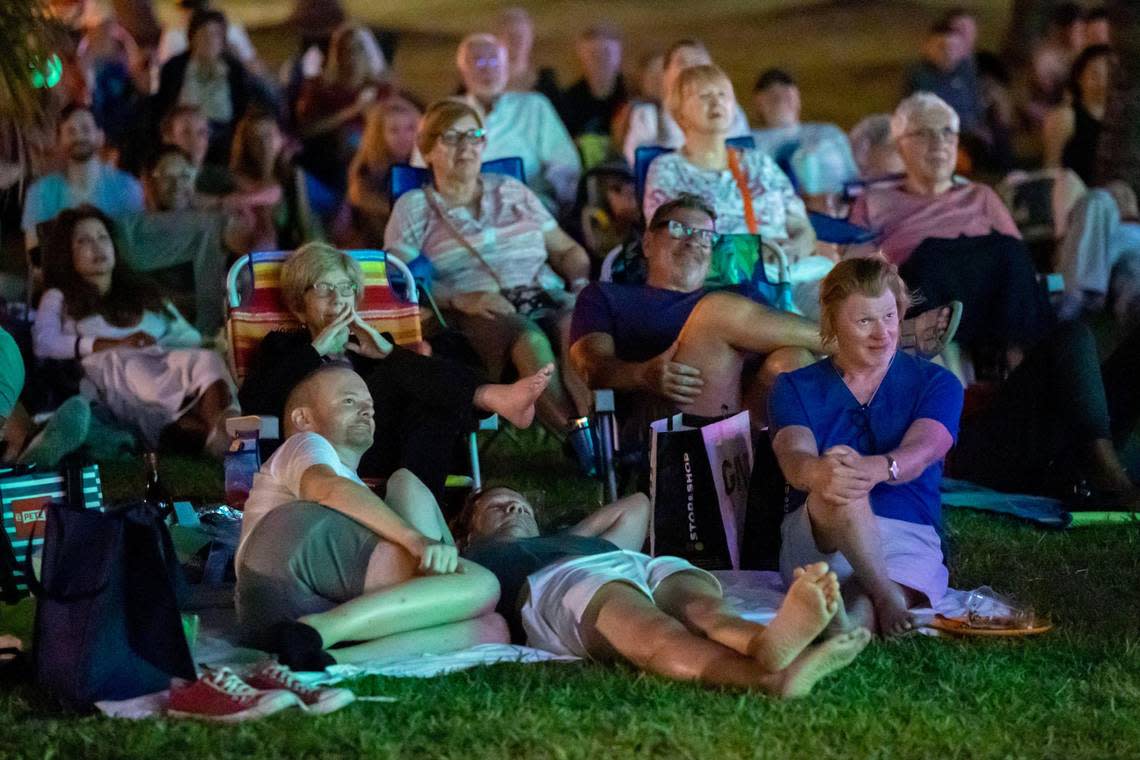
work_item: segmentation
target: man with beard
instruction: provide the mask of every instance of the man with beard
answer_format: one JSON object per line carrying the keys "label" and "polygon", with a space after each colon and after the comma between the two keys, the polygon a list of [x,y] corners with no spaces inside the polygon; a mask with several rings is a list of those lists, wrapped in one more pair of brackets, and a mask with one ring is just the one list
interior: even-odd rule
{"label": "man with beard", "polygon": [[245,640],[275,653],[280,662],[296,670],[322,670],[328,665],[415,653],[448,651],[476,644],[507,641],[505,622],[493,612],[498,598],[498,581],[486,570],[459,557],[443,517],[426,487],[407,470],[399,470],[389,478],[383,501],[364,484],[355,471],[363,454],[372,446],[375,429],[372,399],[364,380],[345,364],[329,363],[316,370],[294,388],[287,400],[284,418],[287,440],[266,462],[255,477],[246,507],[236,562],[236,607]]}
{"label": "man with beard", "polygon": [[143,194],[141,185],[134,177],[101,161],[98,154],[105,138],[88,107],[74,104],[63,111],[59,125],[59,149],[67,162],[64,171],[45,175],[29,187],[25,201],[22,222],[26,245],[29,250],[38,245],[37,225],[52,219],[63,210],[90,203],[112,217],[143,210]]}

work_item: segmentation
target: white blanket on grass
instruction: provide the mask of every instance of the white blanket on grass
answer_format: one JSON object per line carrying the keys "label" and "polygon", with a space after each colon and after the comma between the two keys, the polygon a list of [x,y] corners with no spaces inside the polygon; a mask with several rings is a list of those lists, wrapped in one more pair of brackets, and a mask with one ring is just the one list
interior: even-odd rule
{"label": "white blanket on grass", "polygon": [[[558,655],[532,648],[512,645],[486,644],[447,654],[423,655],[394,659],[390,658],[352,665],[334,665],[322,673],[297,674],[301,679],[311,685],[331,683],[369,675],[428,678],[444,675],[477,666],[504,663],[571,662],[579,658]],[[722,583],[726,599],[748,620],[766,625],[774,616],[784,596],[784,585],[779,573],[759,571],[719,571],[714,573]],[[212,666],[228,665],[238,667],[265,658],[266,654],[257,650],[237,647],[224,636],[222,621],[204,621],[194,653],[196,663]],[[164,691],[128,700],[96,703],[97,707],[107,716],[134,719],[158,716],[164,712],[169,692]],[[915,610],[919,626],[931,621],[936,612],[948,616],[965,614],[965,601],[968,593],[951,589],[935,609],[928,608]],[[922,632],[935,633],[932,629],[923,628]]]}

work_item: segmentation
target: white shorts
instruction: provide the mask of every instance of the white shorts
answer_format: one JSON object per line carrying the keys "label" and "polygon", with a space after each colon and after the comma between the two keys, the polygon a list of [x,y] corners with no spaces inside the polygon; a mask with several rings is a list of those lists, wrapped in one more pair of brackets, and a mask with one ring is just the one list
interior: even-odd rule
{"label": "white shorts", "polygon": [[720,591],[720,584],[714,576],[683,559],[671,556],[653,557],[637,552],[621,550],[599,554],[565,559],[543,568],[528,577],[529,597],[521,611],[521,618],[529,646],[559,654],[590,658],[580,634],[580,623],[589,604],[602,586],[614,582],[623,582],[635,587],[652,600],[655,589],[669,576],[682,572],[694,572],[708,578]]}
{"label": "white shorts", "polygon": [[[948,586],[948,571],[944,563],[939,535],[933,527],[894,519],[876,516],[888,575],[892,581],[926,595],[932,606],[936,606],[945,594]],[[784,517],[781,527],[780,571],[786,583],[791,584],[795,567],[822,561],[827,562],[842,583],[853,575],[853,568],[841,552],[823,553],[816,544],[806,504]]]}

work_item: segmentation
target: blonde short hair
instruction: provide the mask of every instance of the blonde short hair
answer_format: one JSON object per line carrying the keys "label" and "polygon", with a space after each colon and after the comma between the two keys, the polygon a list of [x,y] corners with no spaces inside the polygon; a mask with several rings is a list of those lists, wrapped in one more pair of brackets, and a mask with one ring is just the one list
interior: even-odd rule
{"label": "blonde short hair", "polygon": [[731,80],[721,68],[713,64],[704,64],[690,67],[682,70],[675,79],[671,87],[665,94],[665,104],[666,108],[676,121],[681,124],[680,114],[685,96],[689,89],[696,88],[713,83],[724,82],[734,96]]}
{"label": "blonde short hair", "polygon": [[421,120],[416,139],[417,147],[425,158],[434,147],[440,136],[445,132],[455,123],[465,116],[471,116],[482,129],[484,125],[482,117],[474,108],[464,101],[456,98],[446,98],[435,102],[430,105]]}
{"label": "blonde short hair", "polygon": [[282,298],[287,308],[295,314],[303,314],[305,307],[304,299],[305,293],[317,283],[329,271],[340,271],[346,274],[355,285],[357,303],[362,296],[364,289],[364,276],[360,264],[349,254],[328,244],[320,242],[310,242],[298,248],[282,265],[280,273],[280,283]]}
{"label": "blonde short hair", "polygon": [[819,295],[820,307],[820,333],[825,346],[836,340],[835,320],[839,309],[844,301],[852,295],[860,295],[870,298],[877,298],[889,290],[895,297],[900,322],[914,300],[901,277],[896,266],[879,257],[849,259],[838,263],[822,281]]}

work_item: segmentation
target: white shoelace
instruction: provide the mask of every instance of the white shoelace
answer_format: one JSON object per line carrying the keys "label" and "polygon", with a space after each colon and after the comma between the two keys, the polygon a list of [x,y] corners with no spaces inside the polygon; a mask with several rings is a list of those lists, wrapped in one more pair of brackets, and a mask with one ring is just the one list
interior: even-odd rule
{"label": "white shoelace", "polygon": [[217,670],[211,671],[202,679],[227,695],[242,701],[250,701],[258,696],[258,691],[246,683],[230,669],[224,667]]}

